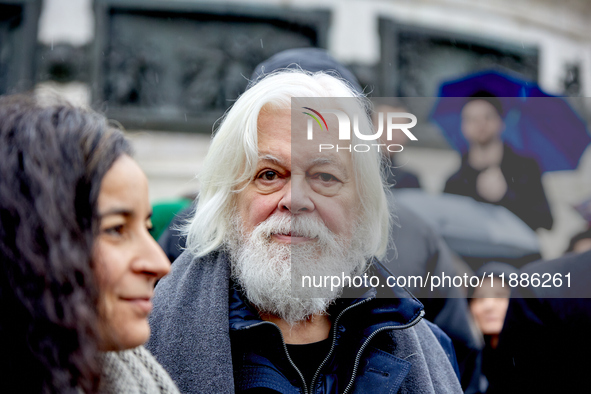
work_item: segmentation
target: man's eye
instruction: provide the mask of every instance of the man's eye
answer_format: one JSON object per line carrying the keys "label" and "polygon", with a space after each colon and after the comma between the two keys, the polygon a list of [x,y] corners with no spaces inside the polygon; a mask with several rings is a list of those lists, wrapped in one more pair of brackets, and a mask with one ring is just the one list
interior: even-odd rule
{"label": "man's eye", "polygon": [[320,173],[316,176],[323,182],[327,182],[338,181],[338,179],[334,176],[330,174],[326,173]]}
{"label": "man's eye", "polygon": [[266,171],[262,173],[259,176],[260,179],[268,181],[271,181],[276,179],[278,175],[277,174],[275,171]]}
{"label": "man's eye", "polygon": [[315,173],[307,174],[310,184],[311,188],[317,193],[326,196],[333,196],[338,193],[344,184],[345,183],[331,173],[317,172]]}

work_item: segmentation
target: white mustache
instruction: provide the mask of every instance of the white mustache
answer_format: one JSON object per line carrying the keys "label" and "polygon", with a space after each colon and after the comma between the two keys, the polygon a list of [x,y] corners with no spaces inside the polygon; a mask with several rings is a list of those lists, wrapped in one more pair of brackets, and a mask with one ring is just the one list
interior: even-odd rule
{"label": "white mustache", "polygon": [[253,235],[269,238],[275,234],[290,234],[294,236],[304,237],[312,239],[317,239],[322,243],[328,242],[332,235],[332,233],[320,219],[308,215],[298,216],[287,214],[274,214],[256,227],[253,231]]}

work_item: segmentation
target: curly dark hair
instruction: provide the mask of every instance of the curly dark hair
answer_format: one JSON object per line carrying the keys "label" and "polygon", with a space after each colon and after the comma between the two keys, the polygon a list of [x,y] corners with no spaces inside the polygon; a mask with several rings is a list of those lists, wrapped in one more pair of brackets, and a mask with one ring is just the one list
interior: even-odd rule
{"label": "curly dark hair", "polygon": [[100,373],[98,361],[98,289],[93,272],[92,252],[99,225],[97,202],[102,178],[117,158],[124,154],[131,154],[131,147],[121,131],[112,126],[102,115],[92,111],[74,107],[55,98],[53,104],[45,105],[30,95],[0,96],[0,258],[2,265],[0,273],[0,347],[2,354],[0,365],[0,392],[76,392],[80,389],[89,393],[97,390]]}

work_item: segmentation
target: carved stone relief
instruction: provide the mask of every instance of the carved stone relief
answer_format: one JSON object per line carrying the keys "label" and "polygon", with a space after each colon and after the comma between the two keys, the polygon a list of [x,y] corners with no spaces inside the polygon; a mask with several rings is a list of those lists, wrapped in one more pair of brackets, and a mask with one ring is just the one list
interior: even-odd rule
{"label": "carved stone relief", "polygon": [[110,26],[103,64],[103,99],[108,102],[110,108],[129,108],[150,109],[155,114],[169,115],[186,114],[197,116],[215,111],[221,112],[228,108],[248,84],[250,76],[256,65],[278,51],[289,48],[317,45],[317,37],[309,32],[303,33],[279,19],[252,19],[226,18],[222,15],[205,17],[198,15],[192,18],[177,14],[167,14],[114,12],[110,17]]}

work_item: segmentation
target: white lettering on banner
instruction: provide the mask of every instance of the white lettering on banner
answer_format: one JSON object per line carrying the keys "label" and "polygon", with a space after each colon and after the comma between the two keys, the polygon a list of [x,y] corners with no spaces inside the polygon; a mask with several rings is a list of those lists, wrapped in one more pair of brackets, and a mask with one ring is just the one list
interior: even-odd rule
{"label": "white lettering on banner", "polygon": [[[416,141],[418,140],[409,129],[417,125],[417,117],[410,113],[387,113],[387,128],[386,132],[387,140],[392,140],[392,135],[394,130],[400,130],[411,140]],[[340,110],[329,109],[319,112],[323,114],[334,114],[337,118],[339,126],[339,140],[351,140],[351,123],[348,115]],[[362,134],[359,128],[359,116],[355,113],[353,123],[353,130],[355,134],[360,140],[367,141],[373,141],[377,140],[382,136],[384,124],[383,119],[384,113],[378,113],[378,130],[373,134]],[[310,118],[307,123],[307,140],[313,140],[313,123]],[[410,119],[410,123],[393,123],[394,118],[403,118]]]}

